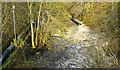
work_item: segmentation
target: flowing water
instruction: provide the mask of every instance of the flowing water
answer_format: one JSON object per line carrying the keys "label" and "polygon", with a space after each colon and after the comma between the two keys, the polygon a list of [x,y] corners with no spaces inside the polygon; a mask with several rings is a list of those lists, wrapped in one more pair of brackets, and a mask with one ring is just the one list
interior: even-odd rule
{"label": "flowing water", "polygon": [[[78,25],[80,26],[75,26],[67,28],[66,27],[67,32],[62,34],[64,38],[55,37],[54,36],[52,40],[53,46],[51,50],[44,51],[44,52],[43,56],[40,56],[40,60],[39,58],[37,61],[40,66],[40,67],[55,68],[83,68],[100,67],[112,67],[114,64],[112,60],[114,59],[107,55],[106,55],[104,50],[101,48],[108,45],[109,43],[109,41],[105,40],[102,36],[96,33],[93,32],[95,31],[90,30],[90,28],[84,25]],[[39,56],[40,53],[39,52],[35,53]],[[53,35],[57,35],[59,34],[55,34]]]}

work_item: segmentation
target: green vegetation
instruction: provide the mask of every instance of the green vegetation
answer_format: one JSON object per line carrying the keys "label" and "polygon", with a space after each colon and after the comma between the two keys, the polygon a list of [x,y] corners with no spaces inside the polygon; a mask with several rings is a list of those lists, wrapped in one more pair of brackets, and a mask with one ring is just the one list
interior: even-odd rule
{"label": "green vegetation", "polygon": [[[104,39],[104,42],[99,41],[102,40],[98,38],[99,43],[98,41],[97,43],[101,50],[96,49],[94,45],[93,46],[89,46],[89,51],[93,51],[95,52],[88,53],[92,58],[93,60],[94,58],[93,65],[92,64],[91,67],[96,68],[101,68],[106,64],[102,62],[105,61],[105,57],[100,57],[103,53],[108,56],[109,56],[114,60],[109,60],[114,63],[113,67],[119,67],[120,62],[120,58],[118,54],[120,54],[120,27],[120,2],[113,2],[115,3],[109,2],[102,2],[104,3],[98,2],[69,2],[71,3],[63,2],[42,2],[38,3],[34,2],[26,2],[22,3],[16,2],[13,3],[5,2],[3,3],[2,4],[2,34],[1,32],[2,38],[2,42],[3,46],[2,48],[4,52],[7,46],[8,48],[8,44],[11,42],[13,43],[15,47],[15,51],[11,53],[11,54],[5,62],[4,61],[3,68],[4,68],[8,66],[8,68],[11,67],[16,68],[25,67],[39,67],[39,65],[37,66],[37,60],[41,58],[41,57],[37,57],[36,52],[40,51],[41,52],[45,52],[49,50],[53,50],[54,52],[54,46],[58,46],[59,49],[60,45],[60,42],[53,38],[55,37],[55,36],[62,39],[66,41],[67,40],[68,42],[70,38],[65,38],[64,35],[69,35],[69,30],[73,31],[73,33],[76,33],[77,29],[71,27],[78,27],[70,20],[72,16],[73,17],[78,20],[84,22],[82,23],[90,27],[93,32],[99,34],[101,38]],[[14,28],[12,10],[13,12],[13,5],[15,5],[15,18],[16,26],[17,40],[14,39]],[[30,60],[28,55],[33,56],[35,55],[36,60]],[[44,64],[48,61],[44,59],[41,59],[41,64],[42,63]],[[108,45],[104,45],[105,41],[106,42],[110,43]],[[12,37],[13,41],[10,41]],[[94,56],[93,53],[97,53]],[[44,63],[42,60],[46,61]],[[66,43],[67,45],[70,43]],[[104,51],[104,52],[101,51],[105,50]]]}

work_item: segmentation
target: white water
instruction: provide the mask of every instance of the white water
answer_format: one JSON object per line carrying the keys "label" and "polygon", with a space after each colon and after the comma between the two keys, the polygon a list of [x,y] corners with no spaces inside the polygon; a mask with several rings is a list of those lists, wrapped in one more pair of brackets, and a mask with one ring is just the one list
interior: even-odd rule
{"label": "white water", "polygon": [[[69,31],[65,33],[64,32],[63,38],[64,36],[65,40],[61,38],[56,38],[55,37],[56,41],[55,43],[53,41],[53,46],[55,47],[51,48],[55,50],[54,51],[52,50],[46,51],[42,58],[47,60],[46,64],[45,65],[49,68],[54,68],[52,67],[59,68],[82,68],[99,67],[112,67],[110,66],[114,65],[112,60],[114,60],[111,57],[106,55],[102,48],[103,47],[108,45],[108,42],[103,39],[100,39],[100,35],[99,35],[95,33],[92,32],[94,31],[91,31],[89,27],[84,25],[80,25],[76,27],[73,27],[65,28]],[[58,44],[56,44],[56,43],[57,42],[62,42]],[[61,36],[58,34],[53,34],[56,35]],[[39,61],[41,62],[40,59]]]}

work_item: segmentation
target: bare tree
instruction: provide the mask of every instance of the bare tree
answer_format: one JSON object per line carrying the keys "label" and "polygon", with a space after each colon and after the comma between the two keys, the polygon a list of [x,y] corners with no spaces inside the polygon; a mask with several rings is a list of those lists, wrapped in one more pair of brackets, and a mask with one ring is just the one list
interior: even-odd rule
{"label": "bare tree", "polygon": [[36,48],[34,42],[34,34],[32,21],[32,3],[31,1],[30,5],[28,1],[28,5],[30,17],[31,30],[31,36],[32,44],[32,48]]}
{"label": "bare tree", "polygon": [[41,3],[39,7],[39,10],[37,18],[38,18],[37,21],[37,27],[36,34],[36,38],[35,43],[37,47],[38,44],[38,36],[39,26],[40,22],[39,24],[40,15],[42,4],[42,0],[41,1]]}

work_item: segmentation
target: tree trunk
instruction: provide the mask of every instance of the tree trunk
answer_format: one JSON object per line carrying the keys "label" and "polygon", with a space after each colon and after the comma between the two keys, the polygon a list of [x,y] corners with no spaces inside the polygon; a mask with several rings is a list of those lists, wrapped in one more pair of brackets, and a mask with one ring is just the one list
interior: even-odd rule
{"label": "tree trunk", "polygon": [[38,37],[39,25],[40,24],[39,21],[40,14],[42,5],[42,1],[39,7],[38,18],[37,16],[38,20],[37,18],[37,24],[36,37],[36,41],[35,42],[37,43],[35,43],[37,47],[38,43]]}
{"label": "tree trunk", "polygon": [[32,48],[36,48],[34,44],[34,34],[32,21],[32,1],[29,6],[29,2],[28,1],[28,5],[30,13],[30,18],[31,30],[31,36],[32,44]]}

